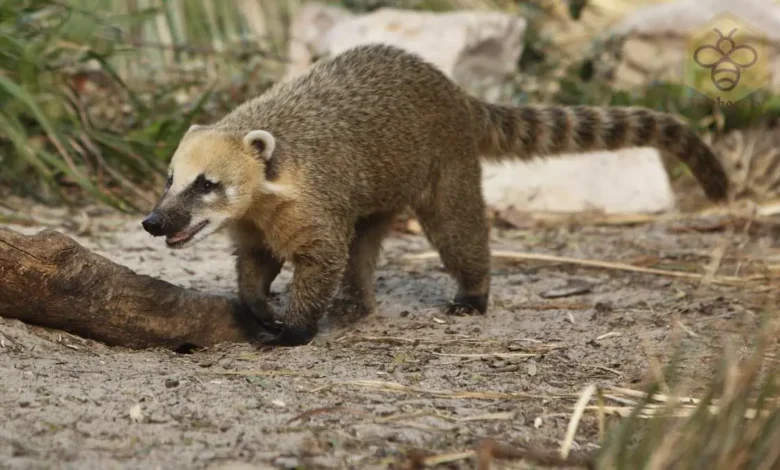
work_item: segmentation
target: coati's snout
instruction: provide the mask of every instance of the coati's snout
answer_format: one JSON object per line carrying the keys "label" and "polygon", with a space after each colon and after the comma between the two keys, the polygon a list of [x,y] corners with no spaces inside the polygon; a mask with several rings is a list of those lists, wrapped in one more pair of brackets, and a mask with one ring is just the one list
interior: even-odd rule
{"label": "coati's snout", "polygon": [[163,209],[158,206],[142,221],[142,225],[145,231],[156,237],[165,236],[167,245],[173,247],[182,245],[191,240],[194,236],[208,225],[210,221],[208,219],[202,220],[193,225],[191,213],[183,208],[179,207],[167,210]]}
{"label": "coati's snout", "polygon": [[145,231],[152,235],[156,237],[165,235],[166,231],[166,225],[164,220],[162,216],[157,211],[153,211],[142,221],[142,225]]}
{"label": "coati's snout", "polygon": [[145,231],[155,237],[164,236],[168,246],[172,248],[182,247],[190,242],[203,238],[217,230],[226,218],[222,211],[226,197],[222,185],[201,174],[181,188],[173,187],[174,175],[170,174],[165,191],[157,205],[141,223]]}

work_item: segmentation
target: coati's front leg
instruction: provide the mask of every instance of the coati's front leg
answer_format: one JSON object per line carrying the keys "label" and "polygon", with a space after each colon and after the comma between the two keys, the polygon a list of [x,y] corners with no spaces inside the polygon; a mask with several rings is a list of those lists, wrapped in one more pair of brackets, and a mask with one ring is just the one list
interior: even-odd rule
{"label": "coati's front leg", "polygon": [[282,269],[284,261],[278,258],[267,248],[260,244],[239,247],[237,251],[237,276],[239,296],[240,300],[256,318],[263,319],[271,316],[271,310],[267,303],[271,285]]}
{"label": "coati's front leg", "polygon": [[282,269],[284,260],[274,254],[267,246],[265,234],[253,224],[248,222],[239,222],[231,226],[230,234],[236,249],[236,264],[239,299],[257,319],[268,318],[271,313],[267,301],[271,285]]}
{"label": "coati's front leg", "polygon": [[294,267],[290,302],[286,311],[261,322],[271,335],[260,340],[266,344],[286,346],[295,346],[305,344],[312,340],[318,331],[318,323],[338,291],[339,285],[346,267],[348,252],[346,243],[326,243],[305,252],[293,255],[292,260]]}

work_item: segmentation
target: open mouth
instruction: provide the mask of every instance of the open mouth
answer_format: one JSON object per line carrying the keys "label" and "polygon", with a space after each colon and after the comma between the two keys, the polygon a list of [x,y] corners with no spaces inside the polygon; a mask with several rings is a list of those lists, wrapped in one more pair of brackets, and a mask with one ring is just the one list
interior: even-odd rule
{"label": "open mouth", "polygon": [[171,247],[175,247],[180,246],[192,239],[192,237],[202,230],[210,222],[207,220],[205,220],[194,226],[188,227],[172,235],[166,237],[166,244]]}

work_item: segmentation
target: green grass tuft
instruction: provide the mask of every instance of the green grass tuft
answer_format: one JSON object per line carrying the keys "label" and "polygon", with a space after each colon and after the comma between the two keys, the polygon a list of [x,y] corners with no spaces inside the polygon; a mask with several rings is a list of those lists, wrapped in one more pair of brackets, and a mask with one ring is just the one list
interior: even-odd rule
{"label": "green grass tuft", "polygon": [[279,37],[260,40],[252,29],[265,25],[239,25],[240,12],[220,1],[189,2],[176,0],[133,2],[139,8],[132,10],[122,1],[1,0],[0,9],[0,187],[48,203],[104,202],[124,211],[148,210],[161,186],[164,167],[184,131],[194,122],[211,120],[250,95],[259,93],[274,82],[273,74],[279,70]]}

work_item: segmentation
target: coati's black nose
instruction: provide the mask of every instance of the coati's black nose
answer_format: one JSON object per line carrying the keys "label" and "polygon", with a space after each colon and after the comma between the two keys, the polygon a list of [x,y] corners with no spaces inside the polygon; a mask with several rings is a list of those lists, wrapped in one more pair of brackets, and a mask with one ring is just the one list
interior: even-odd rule
{"label": "coati's black nose", "polygon": [[163,218],[156,212],[152,212],[147,218],[142,221],[142,225],[145,231],[154,236],[160,236],[164,235]]}

